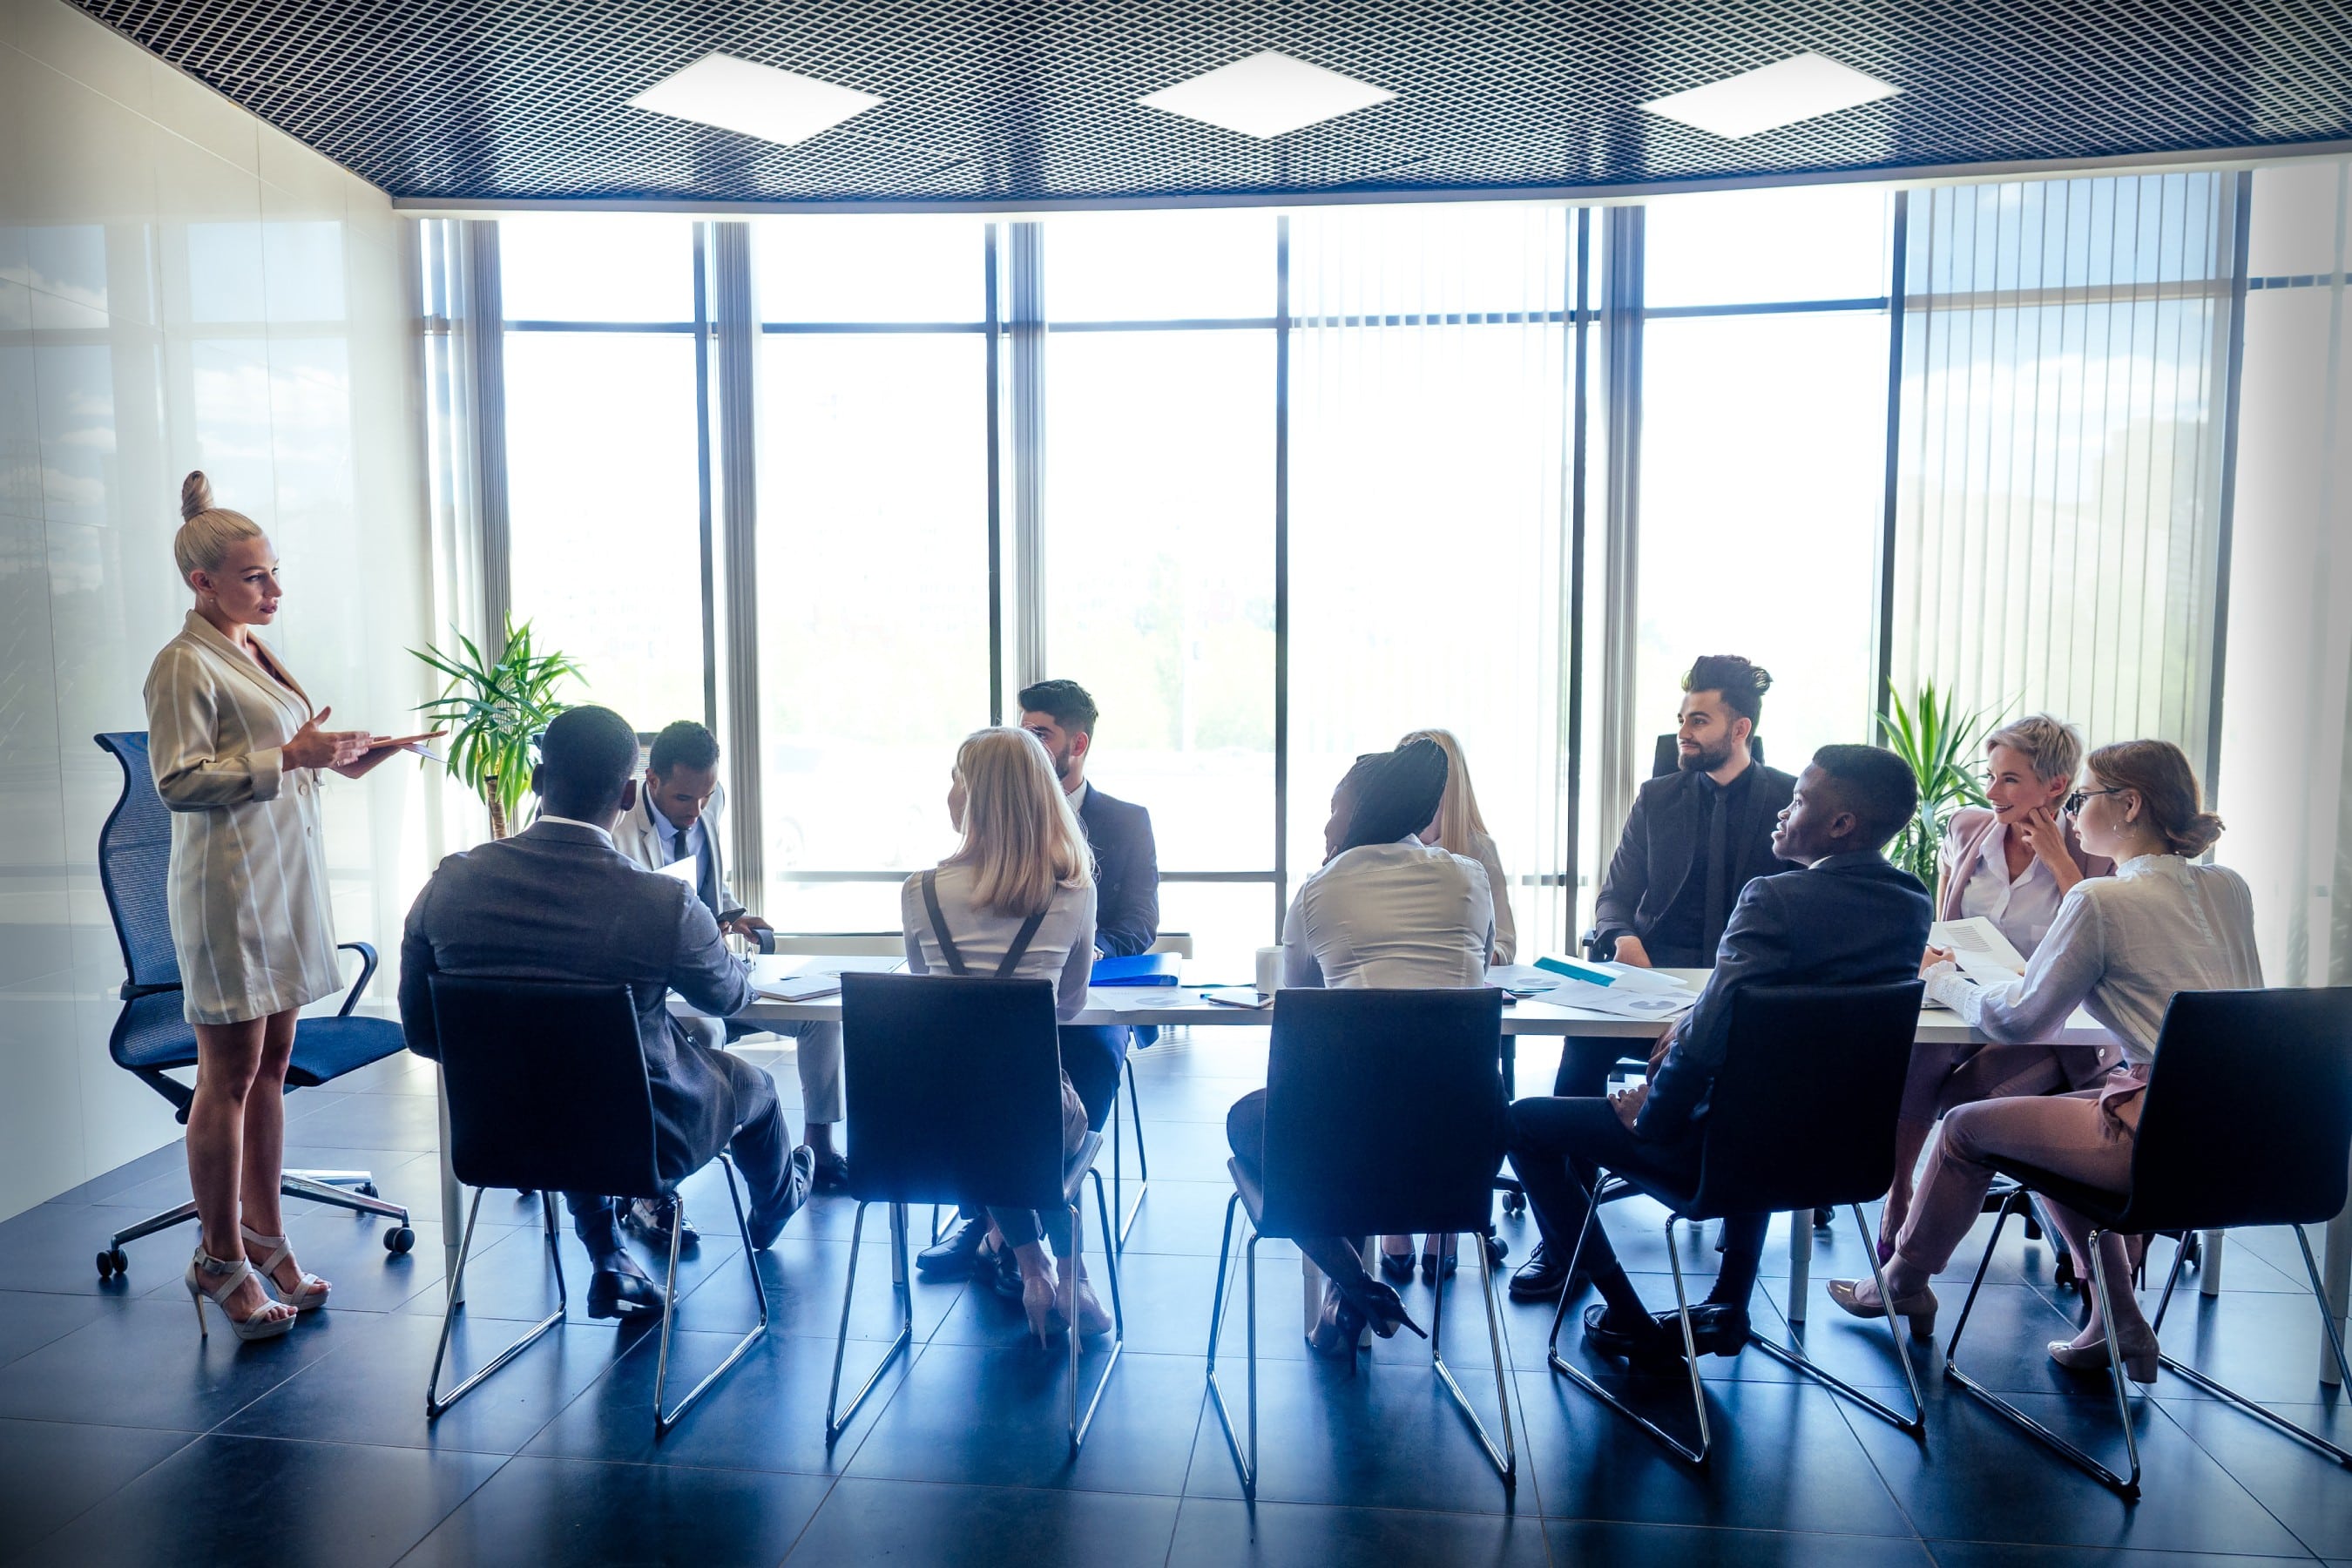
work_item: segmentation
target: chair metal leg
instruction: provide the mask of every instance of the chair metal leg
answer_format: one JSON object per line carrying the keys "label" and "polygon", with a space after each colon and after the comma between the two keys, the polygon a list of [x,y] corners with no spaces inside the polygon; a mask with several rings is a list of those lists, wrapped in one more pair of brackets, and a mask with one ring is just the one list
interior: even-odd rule
{"label": "chair metal leg", "polygon": [[1218,1274],[1213,1305],[1206,1363],[1206,1379],[1210,1396],[1241,1482],[1244,1498],[1255,1498],[1255,1309],[1254,1249],[1250,1254],[1252,1264],[1248,1308],[1251,1408],[1251,1452],[1246,1458],[1235,1434],[1234,1423],[1217,1377],[1216,1361],[1227,1303],[1233,1231],[1240,1199],[1238,1193],[1229,1198],[1221,1237]]}
{"label": "chair metal leg", "polygon": [[[1825,1370],[1796,1348],[1780,1344],[1751,1330],[1747,1342],[1789,1367],[1828,1386],[1917,1438],[1925,1439],[1924,1403],[1907,1349],[1904,1344],[1895,1316],[1890,1313],[1885,1318],[1897,1362],[1903,1369],[1913,1405],[1913,1415],[1907,1417]],[[1870,1258],[1880,1300],[1888,1299],[1883,1269],[1859,1204],[1849,1207],[1865,1255]]]}
{"label": "chair metal leg", "polygon": [[1431,1331],[1431,1357],[1433,1371],[1465,1419],[1508,1493],[1516,1489],[1516,1450],[1507,1374],[1509,1367],[1504,1348],[1492,1264],[1483,1246],[1478,1247],[1482,1296],[1485,1300],[1503,1436],[1503,1445],[1498,1448],[1440,1352],[1444,1286],[1438,1285]]}
{"label": "chair metal leg", "polygon": [[[1094,1182],[1097,1211],[1106,1238],[1105,1254],[1106,1268],[1113,1300],[1114,1329],[1108,1356],[1081,1414],[1079,1408],[1080,1338],[1076,1310],[1071,1311],[1067,1326],[1070,1360],[1070,1447],[1073,1458],[1077,1454],[1123,1350],[1124,1339],[1123,1303],[1118,1284],[1117,1249],[1108,1242],[1112,1233],[1109,1209],[1099,1171],[1088,1171]],[[1083,1194],[1080,1202],[1069,1205],[1073,1242],[1072,1268],[1083,1258]]]}
{"label": "chair metal leg", "polygon": [[663,1397],[670,1344],[676,1313],[676,1276],[684,1226],[678,1223],[677,1194],[670,1194],[670,1252],[654,1402],[656,1442],[665,1436],[713,1384],[765,1336],[769,1326],[767,1299],[759,1275],[732,1159],[723,1151],[718,1157],[724,1172],[743,1247],[743,1254],[759,1310],[758,1323],[740,1339],[728,1356],[679,1401],[675,1408],[664,1413]]}
{"label": "chair metal leg", "polygon": [[[2346,1468],[2352,1468],[2352,1452],[2285,1420],[2275,1413],[2171,1356],[2159,1353],[2160,1364],[2200,1389],[2273,1426],[2284,1434],[2318,1450]],[[2317,1263],[2303,1226],[2291,1226],[2298,1239],[2308,1278],[2339,1375],[2352,1384],[2352,1369],[2334,1314],[2329,1310]],[[2188,1237],[2183,1236],[2152,1326],[2160,1333],[2164,1318],[2188,1250]]]}
{"label": "chair metal leg", "polygon": [[2125,1373],[2116,1340],[2109,1291],[2099,1246],[2100,1233],[2095,1230],[2088,1237],[2093,1264],[2091,1288],[2105,1331],[2117,1409],[2123,1426],[2131,1472],[2128,1478],[2120,1476],[2021,1408],[1964,1373],[1957,1364],[1957,1349],[2008,1217],[2026,1205],[2021,1190],[2005,1199],[1999,1211],[1994,1230],[1946,1348],[1945,1376],[2015,1425],[2036,1436],[2128,1500],[2138,1497],[2140,1468],[2125,1387]]}
{"label": "chair metal leg", "polygon": [[118,1249],[127,1242],[143,1238],[196,1217],[196,1205],[191,1200],[142,1220],[112,1235],[109,1247]]}
{"label": "chair metal leg", "polygon": [[[1697,1367],[1679,1255],[1673,1233],[1676,1216],[1669,1215],[1664,1227],[1676,1289],[1678,1310],[1700,1439],[1696,1449],[1638,1412],[1560,1356],[1556,1346],[1571,1293],[1564,1290],[1556,1311],[1547,1350],[1547,1363],[1556,1374],[1563,1375],[1654,1436],[1678,1456],[1694,1464],[1704,1465],[1711,1442],[1703,1388]],[[1573,1279],[1588,1233],[1598,1221],[1598,1203],[1591,1205],[1571,1253],[1569,1274]]]}
{"label": "chair metal leg", "polygon": [[436,1420],[458,1400],[562,1321],[568,1308],[568,1296],[560,1258],[552,1194],[541,1194],[545,1241],[558,1291],[556,1310],[445,1396],[436,1391],[457,1314],[464,1309],[463,1277],[484,1191],[477,1188],[468,1210],[466,1226],[450,1284],[438,1345],[428,1382],[426,1410],[428,1421]]}
{"label": "chair metal leg", "polygon": [[281,1173],[281,1194],[354,1211],[395,1219],[402,1225],[409,1224],[408,1209],[347,1188],[363,1182],[373,1184],[366,1173],[319,1173],[287,1171]]}
{"label": "chair metal leg", "polygon": [[853,1228],[852,1249],[826,1413],[826,1439],[828,1446],[837,1440],[894,1361],[910,1349],[912,1319],[910,1289],[907,1279],[906,1205],[888,1205],[894,1263],[894,1296],[899,1310],[899,1326],[880,1362],[854,1395],[846,1410],[835,1416],[865,1220],[868,1203],[863,1200],[857,1205]]}
{"label": "chair metal leg", "polygon": [[1129,1102],[1129,1119],[1133,1121],[1138,1147],[1138,1194],[1133,1206],[1126,1205],[1123,1196],[1123,1161],[1121,1155],[1121,1115],[1116,1086],[1112,1109],[1112,1169],[1113,1208],[1120,1216],[1116,1241],[1117,1250],[1122,1250],[1149,1189],[1148,1151],[1139,1104],[1139,1095],[1131,1056],[1122,1064]]}

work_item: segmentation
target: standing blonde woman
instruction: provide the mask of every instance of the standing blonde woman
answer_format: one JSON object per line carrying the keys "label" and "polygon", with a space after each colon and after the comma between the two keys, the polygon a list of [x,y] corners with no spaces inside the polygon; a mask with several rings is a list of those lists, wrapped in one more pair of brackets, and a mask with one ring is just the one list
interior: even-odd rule
{"label": "standing blonde woman", "polygon": [[167,905],[188,1020],[197,1037],[198,1070],[185,1141],[201,1241],[184,1278],[204,1329],[203,1298],[216,1304],[240,1341],[274,1337],[326,1300],[330,1287],[297,1266],[282,1227],[283,1089],[299,1007],[341,989],[320,828],[318,773],[326,768],[356,779],[394,753],[362,731],[332,731],[292,675],[253,631],[273,622],[282,597],[276,555],[261,529],[246,515],[215,507],[205,475],[192,471],[184,483],[174,561],[196,600],[179,634],[156,655],[144,688],[155,788],[173,815]]}
{"label": "standing blonde woman", "polygon": [[1418,835],[1423,842],[1479,863],[1486,871],[1494,914],[1494,935],[1491,964],[1510,964],[1516,952],[1516,930],[1507,893],[1507,883],[1496,846],[1481,816],[1463,751],[1454,733],[1442,728],[1410,731],[1398,743],[1400,748],[1423,739],[1435,742],[1445,754],[1448,766],[1444,795],[1433,822]]}
{"label": "standing blonde woman", "polygon": [[[1055,982],[1057,1016],[1066,1024],[1086,1006],[1095,942],[1097,894],[1088,844],[1042,743],[1030,732],[1013,727],[977,731],[961,744],[955,759],[947,805],[961,845],[935,869],[909,878],[902,889],[902,929],[909,972],[1048,979]],[[1104,1332],[1112,1322],[1087,1286],[1066,1211],[990,1209],[991,1242],[1010,1247],[1019,1263],[1022,1305],[1040,1341],[1074,1316],[1084,1333]],[[1061,1078],[1062,1151],[1066,1158],[1081,1145],[1088,1126],[1085,1109],[1066,1071]],[[1060,1262],[1059,1277],[1042,1243],[1049,1235]]]}

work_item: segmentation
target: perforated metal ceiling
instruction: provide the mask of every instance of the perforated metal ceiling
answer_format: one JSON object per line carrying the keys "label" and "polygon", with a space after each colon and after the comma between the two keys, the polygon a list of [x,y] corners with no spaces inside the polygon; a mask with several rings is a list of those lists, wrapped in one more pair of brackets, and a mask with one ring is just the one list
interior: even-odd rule
{"label": "perforated metal ceiling", "polygon": [[[2013,0],[1887,5],[1882,0],[1233,0],[1181,5],[1127,0],[78,0],[84,9],[395,195],[426,198],[1007,202],[1387,189],[1556,187],[2275,146],[2352,138],[2352,5],[2344,0]],[[631,95],[713,49],[880,95],[885,105],[796,147],[782,148],[625,108]],[[1396,91],[1394,100],[1265,143],[1138,107],[1136,98],[1269,47]],[[1734,142],[1640,113],[1635,104],[1811,49],[1901,86],[1902,97]]]}

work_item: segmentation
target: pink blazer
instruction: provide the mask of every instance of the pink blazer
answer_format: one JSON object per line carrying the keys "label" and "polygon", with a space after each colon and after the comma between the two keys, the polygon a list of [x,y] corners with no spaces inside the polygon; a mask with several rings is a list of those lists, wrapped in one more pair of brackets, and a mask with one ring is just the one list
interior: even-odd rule
{"label": "pink blazer", "polygon": [[[1955,813],[1946,829],[1946,842],[1958,845],[1940,891],[1938,919],[1954,920],[1961,918],[1962,887],[1979,862],[1986,841],[2000,825],[1996,813],[1983,807],[1968,807]],[[2086,853],[2077,837],[2071,819],[2064,824],[2065,842],[2069,854],[2085,878],[2111,875],[2115,869],[2114,861]]]}

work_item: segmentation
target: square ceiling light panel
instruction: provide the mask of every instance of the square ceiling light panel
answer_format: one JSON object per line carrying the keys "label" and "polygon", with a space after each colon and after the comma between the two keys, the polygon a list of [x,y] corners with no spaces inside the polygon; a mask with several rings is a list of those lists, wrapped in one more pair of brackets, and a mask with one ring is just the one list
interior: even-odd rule
{"label": "square ceiling light panel", "polygon": [[1780,62],[1642,104],[1643,110],[1729,140],[1736,140],[1897,95],[1901,89],[1809,51]]}
{"label": "square ceiling light panel", "polygon": [[713,52],[625,101],[632,107],[720,128],[785,146],[799,143],[884,101],[877,97],[791,72]]}
{"label": "square ceiling light panel", "polygon": [[1139,100],[1139,104],[1260,139],[1269,139],[1392,99],[1396,94],[1274,51],[1263,51]]}

